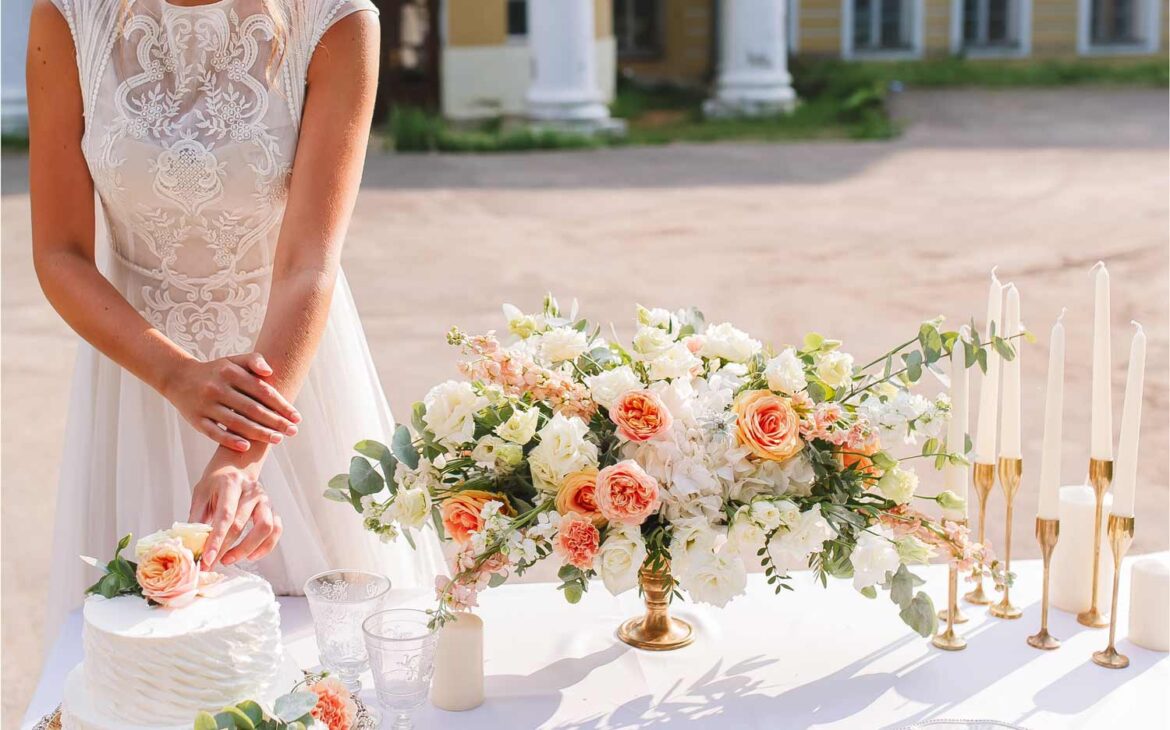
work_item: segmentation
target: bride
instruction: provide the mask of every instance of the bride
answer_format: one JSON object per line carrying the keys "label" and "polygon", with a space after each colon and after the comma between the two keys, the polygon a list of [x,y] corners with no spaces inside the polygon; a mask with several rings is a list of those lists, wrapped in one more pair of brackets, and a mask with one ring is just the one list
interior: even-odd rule
{"label": "bride", "polygon": [[437,539],[422,542],[417,553],[402,544],[382,545],[358,525],[350,511],[321,497],[329,476],[345,469],[353,444],[362,437],[392,432],[392,421],[339,260],[364,163],[377,74],[378,26],[370,0],[37,0],[31,21],[28,67],[33,244],[36,270],[47,299],[82,339],[73,382],[58,496],[48,637],[97,576],[77,556],[109,554],[122,533],[146,534],[178,520],[207,521],[214,527],[202,562],[229,565],[264,559],[256,567],[280,593],[298,593],[307,577],[330,567],[378,569],[400,587],[421,587],[443,568]]}

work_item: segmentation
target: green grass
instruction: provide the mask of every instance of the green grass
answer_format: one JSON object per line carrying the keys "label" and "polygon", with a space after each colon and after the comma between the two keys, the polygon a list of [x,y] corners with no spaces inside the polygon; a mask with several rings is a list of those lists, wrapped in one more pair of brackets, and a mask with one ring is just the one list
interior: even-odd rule
{"label": "green grass", "polygon": [[[1165,57],[1151,60],[1113,59],[1032,61],[1028,60],[1011,61],[969,60],[954,58],[920,61],[856,64],[878,78],[889,81],[900,81],[910,87],[959,87],[970,86],[993,87],[1054,87],[1086,84],[1166,87],[1170,82],[1170,64]],[[822,62],[833,66],[841,62]]]}
{"label": "green grass", "polygon": [[432,151],[463,153],[480,153],[559,149],[579,149],[603,146],[607,142],[604,138],[553,130],[539,130],[523,127],[505,129],[500,120],[491,120],[473,129],[462,129],[451,127],[438,116],[417,108],[399,107],[393,110],[385,131],[388,146],[397,151],[421,152]]}

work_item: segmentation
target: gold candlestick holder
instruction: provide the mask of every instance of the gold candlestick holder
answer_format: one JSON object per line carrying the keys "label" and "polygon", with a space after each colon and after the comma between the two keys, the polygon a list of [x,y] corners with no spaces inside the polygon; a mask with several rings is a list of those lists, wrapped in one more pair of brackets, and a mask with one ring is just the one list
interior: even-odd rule
{"label": "gold candlestick holder", "polygon": [[1104,507],[1104,498],[1111,484],[1113,473],[1113,460],[1091,458],[1089,465],[1089,478],[1095,492],[1094,536],[1091,571],[1092,575],[1090,608],[1077,616],[1078,622],[1088,627],[1101,628],[1110,624],[1109,619],[1100,612],[1098,605],[1099,595],[1098,589],[1100,566],[1100,557],[1102,541],[1102,531],[1101,526]]}
{"label": "gold candlestick holder", "polygon": [[[948,593],[947,608],[940,612],[940,618],[945,618],[946,622],[945,629],[936,634],[932,639],[932,643],[935,647],[949,651],[961,650],[966,648],[967,642],[955,632],[956,618],[958,614],[958,568],[956,563],[952,561],[948,570]],[[961,525],[966,525],[966,520],[954,520]]]}
{"label": "gold candlestick holder", "polygon": [[1051,557],[1059,536],[1059,520],[1036,517],[1036,536],[1042,550],[1043,576],[1041,626],[1039,632],[1027,638],[1027,643],[1034,648],[1045,650],[1052,650],[1060,647],[1061,642],[1050,634],[1048,630],[1049,596],[1050,565]]}
{"label": "gold candlestick holder", "polygon": [[[986,513],[988,497],[995,482],[995,465],[975,462],[972,469],[974,483],[979,502],[978,513],[979,517],[978,540],[979,544],[985,544]],[[969,603],[977,605],[987,605],[991,603],[991,598],[984,592],[982,571],[981,567],[976,566],[974,573],[976,580],[975,588],[964,595],[964,600]]]}
{"label": "gold candlestick holder", "polygon": [[[1013,513],[1014,499],[1018,491],[1022,474],[1022,458],[1000,457],[998,461],[998,473],[1001,486],[1005,496],[1006,508],[1004,550],[1004,572],[1010,574]],[[1005,581],[1001,600],[990,607],[989,612],[992,616],[1003,619],[1019,619],[1023,612],[1017,607],[1012,605],[1010,599],[1010,585]]]}
{"label": "gold candlestick holder", "polygon": [[1108,531],[1114,566],[1111,608],[1109,626],[1109,642],[1106,649],[1094,653],[1092,657],[1094,663],[1107,668],[1126,668],[1129,664],[1129,658],[1115,650],[1115,638],[1117,619],[1117,610],[1122,559],[1130,547],[1134,537],[1134,518],[1115,515],[1110,515],[1108,519]]}

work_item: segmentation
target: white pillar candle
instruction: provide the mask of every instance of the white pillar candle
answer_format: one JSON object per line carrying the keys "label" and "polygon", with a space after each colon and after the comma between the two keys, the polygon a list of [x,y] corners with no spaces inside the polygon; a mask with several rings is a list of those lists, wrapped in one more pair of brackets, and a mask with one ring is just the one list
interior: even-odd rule
{"label": "white pillar candle", "polygon": [[1064,310],[1051,330],[1045,410],[1045,425],[1039,477],[1039,504],[1038,517],[1045,519],[1058,519],[1060,472],[1063,434],[1062,430],[1065,348],[1065,334],[1063,324]]}
{"label": "white pillar candle", "polygon": [[1133,517],[1136,483],[1146,348],[1146,337],[1140,324],[1134,322],[1136,331],[1132,339],[1117,458],[1112,486],[1115,497],[1112,513],[1123,517]]}
{"label": "white pillar candle", "polygon": [[[968,327],[961,327],[960,332],[960,340],[956,342],[951,354],[950,381],[950,396],[951,406],[946,439],[946,452],[951,453],[965,454],[968,423],[969,397],[969,375],[965,365],[962,341],[970,337]],[[968,492],[968,479],[969,466],[965,464],[953,464],[948,461],[944,466],[943,475],[943,488],[952,491],[966,501]],[[963,509],[954,511],[944,511],[944,518],[955,520],[964,520],[968,517],[965,503]]]}
{"label": "white pillar candle", "polygon": [[1170,651],[1170,622],[1167,617],[1170,612],[1170,556],[1140,558],[1132,564],[1128,638],[1133,643],[1151,650],[1163,652]]}
{"label": "white pillar candle", "polygon": [[[980,390],[979,407],[976,436],[974,447],[974,461],[985,464],[994,464],[996,460],[996,447],[997,421],[999,402],[999,381],[1000,357],[990,346],[987,353],[986,371],[983,378]],[[996,334],[1000,334],[1003,289],[993,268],[988,298],[987,317],[984,342],[989,341],[993,327]]]}
{"label": "white pillar candle", "polygon": [[[1053,553],[1051,569],[1050,598],[1055,607],[1074,614],[1088,610],[1090,606],[1092,578],[1091,573],[1094,528],[1095,496],[1091,486],[1064,486],[1059,491],[1060,538]],[[1112,589],[1113,569],[1112,555],[1107,544],[1103,545],[1098,557],[1098,596],[1109,596]],[[1107,514],[1112,502],[1112,494],[1105,494],[1104,507]],[[1107,515],[1103,513],[1101,524],[1104,533]]]}
{"label": "white pillar candle", "polygon": [[[1013,358],[1004,362],[1002,366],[1002,402],[1000,446],[1000,456],[1010,458],[1022,458],[1020,430],[1021,426],[1021,376],[1020,363],[1022,350],[1019,339],[1010,341],[1016,353]],[[1013,283],[1006,286],[1006,303],[1004,319],[1003,337],[1009,338],[1021,333],[1019,292]]]}
{"label": "white pillar candle", "polygon": [[484,701],[483,623],[481,618],[471,613],[459,613],[440,630],[434,661],[434,672],[430,695],[431,704],[440,709],[450,711],[465,711],[479,706]]}
{"label": "white pillar candle", "polygon": [[1111,389],[1110,287],[1108,272],[1103,262],[1099,262],[1093,267],[1094,287],[1094,313],[1092,365],[1091,458],[1110,461],[1113,457],[1112,434]]}

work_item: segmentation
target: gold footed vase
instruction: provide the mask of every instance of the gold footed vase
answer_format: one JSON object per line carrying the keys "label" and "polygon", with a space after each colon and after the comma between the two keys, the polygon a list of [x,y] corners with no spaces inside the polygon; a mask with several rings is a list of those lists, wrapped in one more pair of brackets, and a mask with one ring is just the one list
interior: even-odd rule
{"label": "gold footed vase", "polygon": [[669,564],[665,564],[657,570],[653,570],[645,563],[639,571],[639,581],[646,608],[646,614],[625,621],[617,631],[618,638],[625,643],[640,649],[656,651],[669,651],[687,646],[694,641],[694,628],[687,622],[670,616],[669,609],[674,585],[674,581],[669,571]]}

